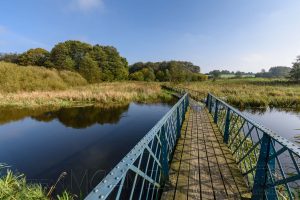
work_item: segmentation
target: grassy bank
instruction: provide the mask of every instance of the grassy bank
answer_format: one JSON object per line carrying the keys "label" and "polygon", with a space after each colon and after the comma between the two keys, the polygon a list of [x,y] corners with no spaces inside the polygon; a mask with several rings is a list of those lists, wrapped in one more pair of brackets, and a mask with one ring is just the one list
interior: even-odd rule
{"label": "grassy bank", "polygon": [[56,107],[89,104],[97,104],[105,106],[105,107],[128,103],[132,101],[141,102],[150,102],[159,101],[172,98],[171,96],[162,90],[159,83],[139,82],[120,82],[92,84],[88,84],[86,80],[78,73],[69,71],[59,71],[55,69],[49,69],[41,67],[31,66],[20,66],[10,63],[0,62],[0,106],[36,107],[43,106],[58,106]]}
{"label": "grassy bank", "polygon": [[68,89],[56,91],[34,91],[30,92],[26,91],[14,92],[15,93],[0,92],[0,106],[10,106],[27,107],[50,106],[69,106],[87,104],[97,104],[105,106],[110,105],[124,104],[132,101],[141,102],[153,102],[170,99],[171,95],[163,91],[158,83],[132,82],[116,82],[112,83],[107,83],[88,85],[84,86],[74,87]]}
{"label": "grassy bank", "polygon": [[19,92],[24,91],[28,92],[33,91],[46,91],[63,90],[67,89],[71,87],[87,85],[87,81],[83,77],[77,73],[69,71],[64,71],[66,70],[59,71],[55,69],[47,69],[42,67],[30,66],[25,67],[10,63],[0,62],[0,93]]}
{"label": "grassy bank", "polygon": [[0,164],[0,199],[7,200],[17,200],[21,199],[32,200],[72,200],[74,199],[73,195],[69,194],[68,192],[64,192],[60,195],[53,195],[45,188],[38,184],[31,184],[26,182],[26,177],[22,174],[15,174],[11,171],[9,169],[5,170],[5,166]]}
{"label": "grassy bank", "polygon": [[[247,78],[243,79],[228,79],[210,80],[202,82],[172,85],[176,87],[181,87],[188,88],[192,90],[198,91],[197,95],[201,98],[205,98],[208,92],[210,92],[215,95],[225,100],[229,103],[240,108],[255,107],[263,107],[292,108],[300,109],[300,84],[290,82],[286,80],[274,79],[252,78]],[[195,91],[193,94],[196,95]]]}

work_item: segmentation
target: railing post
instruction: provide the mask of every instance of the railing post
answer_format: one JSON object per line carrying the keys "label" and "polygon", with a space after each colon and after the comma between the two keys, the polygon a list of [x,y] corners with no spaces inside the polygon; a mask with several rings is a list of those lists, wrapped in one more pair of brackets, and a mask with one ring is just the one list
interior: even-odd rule
{"label": "railing post", "polygon": [[267,186],[266,188],[268,178],[267,173],[268,175],[268,162],[271,150],[271,138],[268,134],[264,133],[263,135],[261,144],[259,157],[257,162],[256,171],[255,175],[253,188],[252,193],[252,200],[266,199],[265,195],[267,195],[267,199],[270,200],[276,199],[276,193],[275,188],[270,188],[270,191],[266,192],[267,190]]}
{"label": "railing post", "polygon": [[164,183],[168,180],[169,174],[169,167],[167,149],[167,145],[165,129],[165,125],[164,124],[161,128],[160,141],[161,139],[161,158],[162,172],[162,182]]}
{"label": "railing post", "polygon": [[229,135],[230,121],[230,113],[231,111],[229,107],[227,109],[225,123],[224,135],[224,139],[223,140],[225,144],[228,144],[229,139]]}
{"label": "railing post", "polygon": [[186,99],[186,103],[185,107],[186,105],[186,111],[189,105],[189,94],[187,94]]}
{"label": "railing post", "polygon": [[209,108],[209,104],[210,94],[208,93],[206,101],[206,107]]}
{"label": "railing post", "polygon": [[219,102],[217,99],[215,105],[214,119],[214,123],[216,123],[217,125],[218,119],[218,106]]}
{"label": "railing post", "polygon": [[182,114],[181,112],[182,116],[182,122],[181,122],[182,124],[185,119],[185,99],[183,99],[182,106]]}
{"label": "railing post", "polygon": [[177,109],[177,117],[176,115],[177,123],[177,138],[181,137],[180,136],[181,130],[181,125],[180,116],[179,107],[177,107],[176,111]]}
{"label": "railing post", "polygon": [[212,111],[213,97],[211,95],[209,102],[209,107],[208,110],[209,108],[209,113],[213,112]]}

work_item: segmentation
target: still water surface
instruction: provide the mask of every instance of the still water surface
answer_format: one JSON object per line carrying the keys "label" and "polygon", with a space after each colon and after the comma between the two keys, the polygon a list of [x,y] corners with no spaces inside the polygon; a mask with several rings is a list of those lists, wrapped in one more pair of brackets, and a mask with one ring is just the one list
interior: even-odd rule
{"label": "still water surface", "polygon": [[115,108],[105,109],[92,106],[86,107],[80,107],[66,108],[55,110],[22,110],[0,109],[0,163],[5,163],[10,166],[14,170],[25,174],[30,181],[41,183],[48,186],[54,183],[62,172],[67,172],[66,177],[60,182],[57,190],[66,189],[78,195],[83,196],[89,192],[130,150],[153,126],[174,104],[176,100],[167,103],[147,104],[139,104],[135,103]]}
{"label": "still water surface", "polygon": [[300,146],[300,111],[291,110],[285,109],[271,109],[269,108],[265,110],[249,110],[243,111],[244,113],[257,122],[266,127],[272,130],[279,135],[294,142],[299,144]]}

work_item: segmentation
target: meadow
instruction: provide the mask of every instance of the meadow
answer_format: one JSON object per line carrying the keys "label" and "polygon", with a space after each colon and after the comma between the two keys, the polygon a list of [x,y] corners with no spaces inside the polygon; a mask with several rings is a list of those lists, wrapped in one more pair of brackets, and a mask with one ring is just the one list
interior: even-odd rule
{"label": "meadow", "polygon": [[188,89],[194,95],[201,99],[205,98],[208,92],[213,94],[233,105],[240,108],[253,108],[264,107],[289,108],[293,108],[300,109],[300,84],[298,83],[289,81],[285,79],[254,78],[241,78],[239,79],[225,79],[209,80],[201,82],[187,83],[173,84],[169,84],[169,86],[177,88],[184,88]]}

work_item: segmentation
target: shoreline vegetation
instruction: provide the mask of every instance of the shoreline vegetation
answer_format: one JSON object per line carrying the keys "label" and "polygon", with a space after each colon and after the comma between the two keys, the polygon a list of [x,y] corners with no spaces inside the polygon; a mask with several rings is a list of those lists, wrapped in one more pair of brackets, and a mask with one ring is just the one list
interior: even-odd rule
{"label": "shoreline vegetation", "polygon": [[4,93],[0,92],[0,106],[5,107],[33,107],[68,107],[75,106],[94,105],[102,107],[110,107],[127,104],[131,102],[148,103],[153,103],[170,100],[173,98],[171,93],[163,90],[159,84],[155,83],[133,82],[114,82],[112,83],[94,84],[90,85],[75,87],[69,89],[57,91],[37,91],[9,93]]}
{"label": "shoreline vegetation", "polygon": [[238,79],[223,79],[211,80],[200,82],[189,83],[171,84],[167,84],[167,86],[175,88],[184,88],[190,90],[191,94],[199,99],[205,99],[208,92],[212,93],[225,101],[230,104],[240,109],[255,108],[290,108],[298,110],[300,109],[300,84],[297,82],[292,82],[285,79],[278,79],[256,78],[240,78]]}
{"label": "shoreline vegetation", "polygon": [[[61,200],[73,200],[77,197],[73,195],[66,191],[62,192],[62,194],[58,194],[54,195],[53,192],[55,185],[49,188],[45,188],[43,187],[39,184],[28,183],[26,180],[26,176],[24,174],[14,173],[4,165],[0,164],[0,199],[4,199],[7,200],[16,199],[37,200],[35,199],[44,200],[50,200],[54,199]],[[46,190],[49,189],[49,191]]]}

